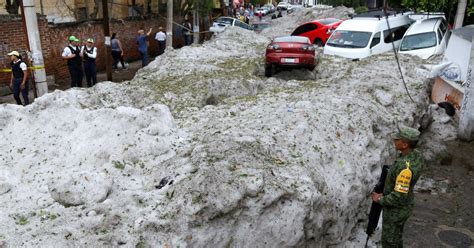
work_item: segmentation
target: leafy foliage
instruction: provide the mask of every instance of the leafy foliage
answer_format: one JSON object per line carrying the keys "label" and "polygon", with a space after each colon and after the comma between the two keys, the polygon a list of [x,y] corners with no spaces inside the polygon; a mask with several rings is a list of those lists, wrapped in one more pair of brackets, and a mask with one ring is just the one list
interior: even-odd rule
{"label": "leafy foliage", "polygon": [[400,0],[391,0],[390,2],[392,6],[409,8],[417,11],[434,12],[443,11],[444,9],[448,9],[456,6],[456,5],[458,1],[456,0]]}
{"label": "leafy foliage", "polygon": [[19,14],[20,0],[6,0],[6,3],[5,8],[8,13],[8,14],[15,15]]}
{"label": "leafy foliage", "polygon": [[368,8],[364,6],[360,6],[354,9],[354,10],[356,14],[363,13],[368,11]]}

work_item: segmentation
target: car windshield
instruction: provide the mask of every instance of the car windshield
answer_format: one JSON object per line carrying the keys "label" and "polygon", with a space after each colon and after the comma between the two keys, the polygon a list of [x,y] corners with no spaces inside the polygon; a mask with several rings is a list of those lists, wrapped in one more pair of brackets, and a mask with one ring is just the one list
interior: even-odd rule
{"label": "car windshield", "polygon": [[272,41],[275,42],[290,42],[305,43],[309,43],[309,42],[308,38],[304,37],[296,36],[285,36],[283,37],[277,37]]}
{"label": "car windshield", "polygon": [[228,18],[217,18],[219,19],[215,20],[215,22],[223,24],[232,24],[232,19]]}
{"label": "car windshield", "polygon": [[422,33],[411,35],[406,36],[403,40],[400,46],[400,50],[403,51],[407,51],[426,48],[432,47],[436,46],[436,36],[435,32],[429,32],[425,33]]}
{"label": "car windshield", "polygon": [[319,20],[319,21],[321,24],[326,25],[337,22],[340,20],[338,19],[333,18],[330,18],[326,19]]}
{"label": "car windshield", "polygon": [[270,27],[270,24],[266,23],[256,23],[254,24],[253,25],[253,29],[259,31],[261,31],[262,30]]}
{"label": "car windshield", "polygon": [[366,47],[369,41],[372,34],[371,32],[352,31],[340,30],[336,30],[330,37],[326,44],[327,45],[335,47],[361,48],[362,48]]}

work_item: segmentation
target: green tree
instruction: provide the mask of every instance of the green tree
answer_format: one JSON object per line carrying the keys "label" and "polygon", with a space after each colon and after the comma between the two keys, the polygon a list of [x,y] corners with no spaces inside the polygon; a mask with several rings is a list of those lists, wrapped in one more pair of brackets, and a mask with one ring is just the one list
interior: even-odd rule
{"label": "green tree", "polygon": [[[418,12],[444,12],[446,17],[451,24],[454,19],[454,16],[457,8],[458,0],[390,0],[389,2],[391,7],[406,8],[412,9]],[[467,24],[472,24],[474,20],[474,0],[468,0],[466,12],[466,17],[464,23]]]}
{"label": "green tree", "polygon": [[6,0],[6,4],[5,8],[8,13],[12,15],[18,15],[19,13],[20,0]]}

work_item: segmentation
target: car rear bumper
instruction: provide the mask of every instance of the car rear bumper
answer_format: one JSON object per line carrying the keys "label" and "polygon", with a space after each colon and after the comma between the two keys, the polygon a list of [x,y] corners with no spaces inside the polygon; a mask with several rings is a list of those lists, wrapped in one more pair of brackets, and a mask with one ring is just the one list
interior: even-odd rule
{"label": "car rear bumper", "polygon": [[291,67],[312,66],[314,66],[316,62],[315,61],[315,56],[312,54],[298,54],[290,53],[292,54],[286,53],[271,53],[266,55],[266,63],[275,65]]}

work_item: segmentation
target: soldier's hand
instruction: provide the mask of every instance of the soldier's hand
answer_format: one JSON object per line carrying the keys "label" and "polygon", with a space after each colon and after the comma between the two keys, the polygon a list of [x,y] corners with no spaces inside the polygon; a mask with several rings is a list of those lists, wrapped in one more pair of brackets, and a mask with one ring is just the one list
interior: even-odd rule
{"label": "soldier's hand", "polygon": [[378,193],[372,192],[371,197],[373,201],[378,203],[383,194],[382,193]]}

